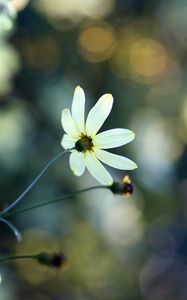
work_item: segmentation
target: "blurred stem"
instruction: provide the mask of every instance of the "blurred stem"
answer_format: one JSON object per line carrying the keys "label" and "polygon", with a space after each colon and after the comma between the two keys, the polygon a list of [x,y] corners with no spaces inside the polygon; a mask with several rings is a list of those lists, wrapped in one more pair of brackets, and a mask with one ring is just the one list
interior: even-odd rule
{"label": "blurred stem", "polygon": [[87,188],[86,188],[66,195],[55,198],[52,200],[41,203],[37,205],[32,206],[27,208],[25,208],[11,212],[6,214],[4,217],[14,216],[15,215],[25,212],[42,207],[48,205],[61,201],[67,199],[72,198],[78,194],[86,192],[91,190],[98,189],[108,189],[111,187],[107,186],[95,186]]}
{"label": "blurred stem", "polygon": [[70,150],[68,149],[58,154],[48,162],[45,166],[36,177],[31,183],[21,194],[16,200],[3,210],[0,214],[0,216],[4,216],[7,212],[16,206],[32,188],[38,181],[41,177],[46,171],[53,163],[55,161],[64,154],[68,152]]}
{"label": "blurred stem", "polygon": [[18,229],[10,222],[4,218],[1,218],[0,216],[0,222],[2,222],[6,224],[14,233],[15,237],[16,237],[17,241],[21,241],[22,237],[22,236]]}
{"label": "blurred stem", "polygon": [[0,263],[5,262],[11,261],[11,260],[26,259],[37,259],[38,255],[38,254],[36,255],[26,255],[12,256],[7,257],[3,258],[0,258]]}

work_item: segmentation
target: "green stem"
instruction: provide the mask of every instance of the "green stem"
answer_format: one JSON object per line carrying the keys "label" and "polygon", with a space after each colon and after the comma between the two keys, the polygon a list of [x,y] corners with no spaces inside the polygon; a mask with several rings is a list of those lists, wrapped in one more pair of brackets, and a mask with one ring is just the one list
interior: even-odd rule
{"label": "green stem", "polygon": [[41,177],[46,171],[53,163],[55,161],[64,154],[70,150],[68,149],[62,152],[61,152],[51,159],[44,167],[36,177],[26,189],[22,192],[20,196],[18,196],[16,200],[13,202],[0,213],[0,216],[4,216],[7,212],[14,208],[25,196],[33,187],[38,181]]}
{"label": "green stem", "polygon": [[66,199],[72,198],[77,194],[83,193],[91,190],[98,189],[105,189],[110,187],[106,186],[94,186],[92,187],[86,188],[63,196],[58,197],[52,200],[41,203],[27,208],[25,208],[7,213],[4,215],[4,219],[6,217],[12,216],[25,212],[38,208],[55,203]]}
{"label": "green stem", "polygon": [[0,258],[0,263],[9,261],[13,260],[22,259],[36,259],[38,255],[21,255],[17,256],[11,256],[3,258]]}
{"label": "green stem", "polygon": [[21,241],[22,237],[22,236],[18,229],[10,222],[4,218],[1,218],[0,216],[0,222],[2,222],[6,224],[14,233],[16,237],[17,241]]}

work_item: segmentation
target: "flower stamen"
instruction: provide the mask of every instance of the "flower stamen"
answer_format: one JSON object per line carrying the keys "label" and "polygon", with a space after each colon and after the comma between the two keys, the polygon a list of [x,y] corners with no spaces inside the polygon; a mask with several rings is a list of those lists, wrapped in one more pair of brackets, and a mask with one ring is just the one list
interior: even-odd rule
{"label": "flower stamen", "polygon": [[88,150],[92,150],[93,145],[92,140],[92,138],[87,136],[82,136],[75,144],[75,149],[79,152],[86,152]]}

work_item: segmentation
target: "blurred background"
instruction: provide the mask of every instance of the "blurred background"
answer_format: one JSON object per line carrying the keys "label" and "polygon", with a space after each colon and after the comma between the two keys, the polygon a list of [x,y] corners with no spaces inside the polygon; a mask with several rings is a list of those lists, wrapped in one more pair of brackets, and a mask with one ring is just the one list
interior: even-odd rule
{"label": "blurred background", "polygon": [[[140,300],[183,300],[187,299],[187,174],[186,170],[187,158],[186,144],[187,138],[187,2],[183,0],[76,0],[11,0],[12,4],[17,14],[11,32],[0,35],[0,186],[1,193],[0,204],[1,209],[16,198],[32,180],[46,162],[62,150],[60,144],[63,133],[61,125],[61,109],[71,106],[74,89],[78,84],[85,90],[87,112],[103,93],[112,93],[115,99],[113,109],[101,130],[121,127],[133,130],[136,134],[135,141],[123,147],[114,149],[114,153],[124,155],[138,163],[139,169],[127,173],[131,178],[136,190],[131,198],[115,196],[109,191],[97,190],[78,195],[71,199],[12,217],[10,221],[23,233],[23,239],[19,244],[10,229],[1,222],[0,227],[0,255],[31,254],[43,250],[47,251],[61,249],[68,258],[69,267],[66,271],[49,269],[34,262],[22,261],[0,265],[0,299],[5,300],[50,300],[66,299],[71,300]],[[74,177],[69,168],[68,154],[53,165],[17,208],[25,207],[49,200],[55,197],[97,184],[95,180],[86,172],[82,177]],[[108,168],[115,180],[121,180],[126,173]]]}

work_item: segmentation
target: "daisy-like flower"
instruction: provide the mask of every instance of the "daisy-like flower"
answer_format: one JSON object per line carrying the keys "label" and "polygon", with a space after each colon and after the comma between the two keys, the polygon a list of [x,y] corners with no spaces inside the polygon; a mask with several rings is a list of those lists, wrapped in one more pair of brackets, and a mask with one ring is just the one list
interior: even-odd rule
{"label": "daisy-like flower", "polygon": [[64,149],[71,149],[70,160],[70,167],[75,176],[82,176],[86,167],[93,177],[101,183],[105,185],[112,185],[113,181],[112,177],[102,164],[101,162],[120,170],[131,170],[137,168],[137,165],[132,161],[125,157],[108,152],[102,149],[108,149],[118,147],[128,143],[134,139],[135,135],[131,130],[118,128],[116,129],[112,129],[99,133],[98,132],[111,111],[113,103],[113,98],[111,94],[104,94],[97,102],[88,114],[86,121],[85,120],[85,95],[83,90],[81,87],[77,86],[75,90],[71,109],[64,109],[62,112],[62,126],[65,132],[66,132],[63,137],[61,143]]}

